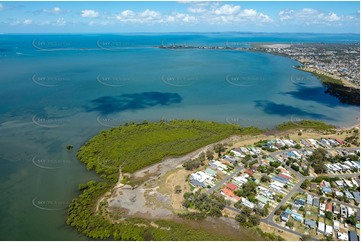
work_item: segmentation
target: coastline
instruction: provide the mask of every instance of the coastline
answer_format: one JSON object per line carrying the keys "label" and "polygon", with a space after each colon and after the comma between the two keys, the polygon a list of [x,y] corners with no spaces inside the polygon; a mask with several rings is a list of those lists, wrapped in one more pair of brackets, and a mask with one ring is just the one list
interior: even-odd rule
{"label": "coastline", "polygon": [[[236,215],[230,215],[225,212],[225,217],[220,220],[216,218],[209,218],[199,221],[190,221],[179,218],[176,213],[182,212],[176,203],[180,202],[173,198],[174,185],[184,185],[184,192],[188,192],[190,188],[186,188],[187,181],[184,181],[185,173],[181,164],[190,159],[195,158],[201,153],[208,150],[216,144],[223,143],[228,143],[230,147],[235,147],[240,145],[240,143],[248,143],[250,140],[265,139],[286,135],[301,138],[298,134],[300,128],[293,128],[285,131],[277,130],[271,136],[265,132],[259,135],[232,135],[219,141],[209,144],[183,155],[172,157],[165,157],[159,162],[131,173],[123,173],[119,168],[118,181],[101,194],[92,206],[95,206],[95,215],[103,217],[107,224],[118,224],[129,219],[140,219],[139,221],[147,220],[152,228],[158,228],[162,222],[176,223],[180,226],[184,225],[193,226],[199,225],[199,229],[204,229],[209,230],[209,226],[213,226],[219,236],[225,235],[217,229],[227,227],[229,231],[233,231],[238,234],[242,234],[250,240],[252,232],[247,228],[241,226],[232,219]],[[305,131],[303,135],[313,135],[313,137],[332,136],[336,134],[310,128],[312,129],[308,129],[309,134]],[[167,176],[176,174],[178,180],[168,181]],[[132,183],[123,182],[126,175],[130,181],[136,181]],[[257,237],[261,237],[264,235],[258,234],[253,235]],[[142,226],[148,226],[141,221]],[[358,126],[360,125],[353,125],[352,127]],[[342,129],[337,130],[342,131]]]}
{"label": "coastline", "polygon": [[[343,86],[360,90],[360,86],[358,86],[338,76],[336,76],[326,72],[318,70],[314,68],[299,66],[300,67],[293,67],[296,69],[307,72],[317,75],[323,75],[328,77],[332,79],[335,83],[343,85]],[[252,51],[267,53],[275,55],[287,57],[289,58],[297,61],[303,65],[304,63],[303,61],[296,58],[290,55],[285,54],[281,54],[277,52],[274,52],[262,51],[262,49],[255,49],[258,48],[274,48],[281,49],[288,48],[292,46],[291,44],[270,43],[253,43],[251,46],[253,47]]]}

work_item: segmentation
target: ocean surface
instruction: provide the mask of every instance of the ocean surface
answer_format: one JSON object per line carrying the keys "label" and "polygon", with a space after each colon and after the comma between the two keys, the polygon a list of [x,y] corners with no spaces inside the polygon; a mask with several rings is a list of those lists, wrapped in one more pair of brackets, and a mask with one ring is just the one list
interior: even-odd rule
{"label": "ocean surface", "polygon": [[[282,43],[322,42],[351,43],[359,42],[359,35],[219,33],[187,34],[98,34],[78,35],[0,35],[0,194],[0,240],[83,240],[87,239],[65,224],[68,203],[78,194],[77,185],[99,177],[89,171],[75,158],[76,150],[90,138],[100,131],[128,122],[154,121],[180,119],[199,119],[240,124],[244,126],[253,125],[270,129],[280,122],[308,119],[322,120],[340,127],[358,123],[359,107],[342,104],[338,99],[326,93],[321,83],[313,75],[291,68],[299,63],[288,58],[266,54],[224,50],[175,50],[155,48],[155,46],[176,44],[184,45],[247,47],[253,42]],[[74,145],[72,152],[66,149],[66,145]]]}

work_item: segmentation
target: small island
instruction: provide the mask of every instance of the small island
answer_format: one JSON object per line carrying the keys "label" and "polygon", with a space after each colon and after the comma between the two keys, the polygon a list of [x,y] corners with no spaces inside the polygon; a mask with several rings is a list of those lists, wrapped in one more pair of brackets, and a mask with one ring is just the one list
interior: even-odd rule
{"label": "small island", "polygon": [[[312,185],[325,181],[333,182],[329,167],[329,160],[322,158],[331,151],[341,161],[349,157],[356,158],[358,154],[359,137],[358,128],[341,129],[316,121],[306,120],[284,123],[271,130],[264,130],[254,127],[241,127],[237,125],[194,120],[180,120],[166,121],[157,122],[129,123],[100,133],[88,141],[77,153],[78,159],[86,165],[89,170],[94,170],[102,179],[79,185],[80,195],[69,205],[67,224],[92,239],[140,240],[298,240],[303,236],[300,231],[289,228],[299,226],[299,221],[289,220],[286,227],[282,227],[281,214],[287,213],[288,203],[300,200],[307,194],[313,194]],[[341,177],[351,180],[359,175],[359,169],[354,168]],[[288,182],[278,191],[274,190],[281,181],[273,180],[282,175]],[[310,230],[306,235],[310,238],[321,238]],[[306,151],[313,153],[313,156],[306,156]],[[273,199],[265,197],[269,193]],[[356,202],[350,208],[356,207]]]}

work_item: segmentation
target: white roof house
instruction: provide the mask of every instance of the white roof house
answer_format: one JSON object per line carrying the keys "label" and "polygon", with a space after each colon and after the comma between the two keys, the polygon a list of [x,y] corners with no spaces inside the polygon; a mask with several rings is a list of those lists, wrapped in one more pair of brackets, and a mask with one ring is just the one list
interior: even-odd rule
{"label": "white roof house", "polygon": [[337,238],[340,240],[344,241],[348,241],[348,234],[346,233],[342,233],[338,232],[337,234]]}
{"label": "white roof house", "polygon": [[354,215],[355,212],[354,211],[351,207],[347,207],[348,217]]}
{"label": "white roof house", "polygon": [[334,220],[333,225],[334,230],[337,231],[339,230],[339,221],[338,220]]}
{"label": "white roof house", "polygon": [[242,197],[241,196],[241,200],[243,205],[252,209],[254,208],[255,204],[246,199]]}
{"label": "white roof house", "polygon": [[322,222],[318,222],[318,227],[317,231],[323,234],[325,231],[325,224]]}
{"label": "white roof house", "polygon": [[332,226],[326,225],[325,230],[325,234],[328,235],[332,235],[333,231]]}
{"label": "white roof house", "polygon": [[320,203],[320,205],[319,206],[321,211],[325,211],[326,207],[326,204],[324,203]]}

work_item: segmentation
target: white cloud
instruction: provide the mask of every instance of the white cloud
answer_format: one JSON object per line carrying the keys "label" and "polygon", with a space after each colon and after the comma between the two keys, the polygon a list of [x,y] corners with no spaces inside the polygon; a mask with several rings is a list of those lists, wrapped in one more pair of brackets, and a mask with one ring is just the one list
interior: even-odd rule
{"label": "white cloud", "polygon": [[240,12],[240,6],[235,6],[227,4],[224,5],[220,7],[221,8],[215,10],[214,13],[217,15],[233,15],[239,12]]}
{"label": "white cloud", "polygon": [[131,10],[126,10],[115,16],[115,18],[121,22],[136,23],[148,23],[150,24],[155,23],[159,23],[163,22],[163,17],[159,12],[147,9],[145,11],[137,13]]}
{"label": "white cloud", "polygon": [[191,13],[202,13],[206,12],[206,9],[202,7],[191,7],[193,6],[189,7],[188,8],[187,10]]}
{"label": "white cloud", "polygon": [[43,9],[42,12],[47,13],[54,14],[58,14],[62,12],[62,11],[59,7],[55,7],[52,9]]}
{"label": "white cloud", "polygon": [[197,18],[188,14],[174,12],[170,15],[166,16],[165,21],[165,22],[170,23],[195,23],[197,20]]}
{"label": "white cloud", "polygon": [[126,17],[132,17],[136,15],[134,12],[135,11],[130,10],[126,10],[122,12],[121,11],[121,16]]}
{"label": "white cloud", "polygon": [[2,4],[0,2],[0,10],[1,12],[4,8]]}
{"label": "white cloud", "polygon": [[318,10],[309,8],[302,8],[304,9],[296,10],[286,10],[280,11],[278,15],[280,20],[283,21],[293,21],[308,24],[329,24],[333,22],[338,22],[343,20],[343,18],[334,13],[333,12],[329,13],[322,12]]}
{"label": "white cloud", "polygon": [[98,17],[99,13],[99,12],[92,10],[82,10],[81,12],[81,16],[87,18],[93,18]]}
{"label": "white cloud", "polygon": [[334,13],[329,13],[328,15],[324,17],[327,21],[333,22],[335,21],[339,21],[341,18]]}
{"label": "white cloud", "polygon": [[23,21],[24,26],[25,25],[29,25],[32,24],[32,20],[31,19],[27,19]]}
{"label": "white cloud", "polygon": [[58,18],[54,24],[54,25],[59,26],[63,26],[67,23],[66,22],[64,18]]}

